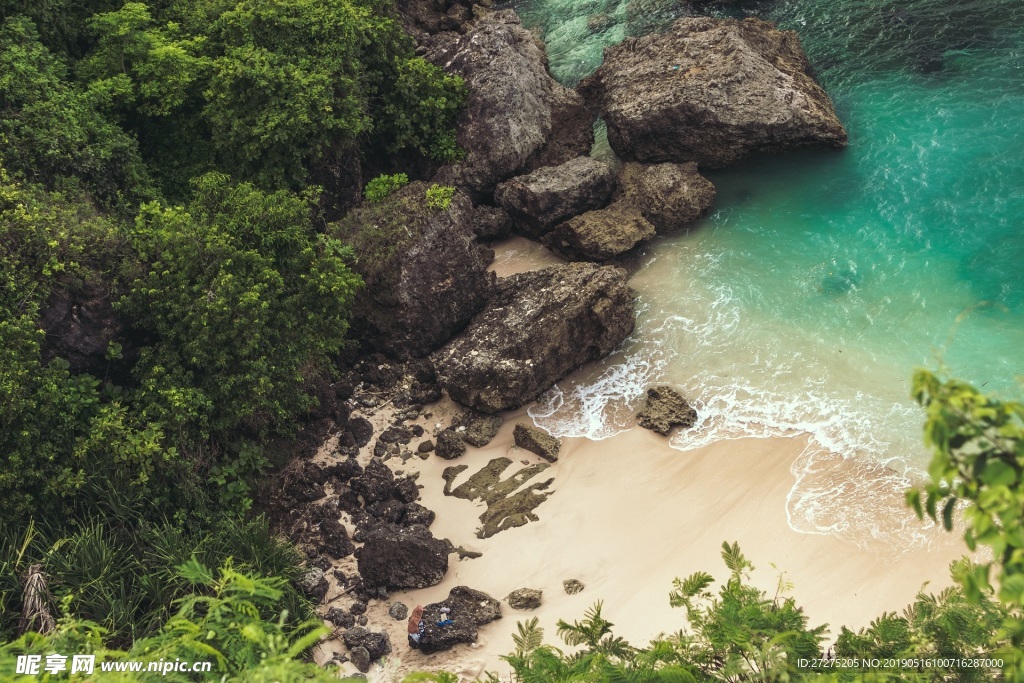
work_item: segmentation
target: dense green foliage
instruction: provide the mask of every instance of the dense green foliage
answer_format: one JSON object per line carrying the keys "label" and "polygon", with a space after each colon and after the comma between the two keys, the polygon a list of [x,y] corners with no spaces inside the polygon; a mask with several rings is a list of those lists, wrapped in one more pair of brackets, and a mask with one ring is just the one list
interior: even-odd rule
{"label": "dense green foliage", "polygon": [[[329,383],[348,328],[348,312],[361,280],[349,267],[354,252],[329,234],[322,207],[344,207],[367,166],[383,169],[400,154],[448,160],[458,157],[453,124],[466,90],[461,81],[419,58],[388,0],[153,0],[145,2],[102,0],[0,0],[0,634],[5,640],[29,629],[5,654],[42,651],[58,642],[76,652],[109,649],[112,657],[214,655],[225,679],[298,680],[321,675],[307,665],[290,665],[319,635],[298,623],[312,614],[293,583],[305,570],[302,555],[270,534],[266,520],[251,515],[251,485],[269,466],[268,439],[282,445],[316,404],[313,387]],[[49,637],[30,634],[54,617],[61,626]],[[219,580],[201,567],[223,566]],[[19,625],[23,607],[37,616]]]}
{"label": "dense green foliage", "polygon": [[71,81],[68,66],[40,43],[34,25],[23,17],[14,16],[0,23],[0,139],[7,168],[33,181],[52,188],[81,187],[104,206],[113,207],[152,196],[149,171],[142,162],[136,140],[108,116],[111,94]]}
{"label": "dense green foliage", "polygon": [[[60,510],[91,476],[106,478],[111,464],[133,485],[149,495],[154,509],[168,511],[172,495],[184,495],[202,485],[206,469],[225,487],[224,501],[244,507],[244,485],[229,470],[252,475],[262,461],[254,444],[273,432],[286,433],[293,419],[313,404],[304,383],[328,368],[344,341],[346,314],[360,279],[345,266],[350,252],[316,230],[313,196],[297,197],[283,191],[268,194],[246,184],[231,185],[226,177],[211,174],[196,181],[194,198],[187,208],[151,203],[143,205],[133,226],[121,226],[90,211],[86,203],[16,183],[0,175],[0,258],[4,266],[0,335],[4,363],[0,364],[0,459],[0,511],[23,520],[36,509]],[[140,342],[129,388],[89,374],[74,375],[60,358],[44,363],[39,310],[54,293],[73,294],[85,288],[99,289],[131,323]]]}
{"label": "dense green foliage", "polygon": [[311,405],[311,399],[302,388],[303,368],[325,366],[340,348],[347,328],[346,312],[360,280],[345,265],[351,253],[337,241],[316,232],[311,211],[314,197],[300,198],[283,191],[265,193],[248,184],[230,185],[227,178],[213,173],[196,180],[193,201],[187,208],[148,204],[142,206],[130,239],[144,268],[128,281],[119,308],[141,329],[152,333],[161,342],[145,349],[136,368],[139,400],[146,404],[146,418],[172,427],[185,444],[239,432],[260,436]]}
{"label": "dense green foliage", "polygon": [[[315,665],[301,661],[300,656],[327,631],[318,620],[293,623],[283,602],[284,579],[264,577],[240,570],[229,560],[224,563],[216,575],[198,560],[191,560],[174,569],[174,580],[189,587],[187,592],[175,601],[175,609],[151,635],[137,639],[126,649],[112,649],[104,626],[85,619],[62,618],[54,631],[46,635],[30,632],[0,648],[0,680],[18,680],[25,677],[12,675],[16,656],[30,654],[92,654],[96,656],[96,672],[89,680],[147,681],[156,680],[187,681],[216,678],[227,681],[328,681],[337,679]],[[211,672],[199,675],[183,672],[101,673],[102,662],[179,662],[211,662]]]}
{"label": "dense green foliage", "polygon": [[178,197],[189,178],[215,168],[269,188],[303,187],[311,171],[338,167],[350,154],[373,149],[389,153],[408,149],[445,161],[457,153],[453,130],[454,116],[465,95],[463,83],[413,54],[412,42],[379,0],[308,0],[205,2],[142,3],[132,1],[113,11],[95,15],[88,24],[95,46],[77,68],[80,77],[91,91],[106,93],[130,129],[135,131],[165,190]]}
{"label": "dense green foliage", "polygon": [[451,186],[444,186],[436,184],[432,184],[427,190],[425,196],[426,204],[428,208],[442,210],[447,210],[450,206],[454,196],[455,188]]}
{"label": "dense green foliage", "polygon": [[403,173],[389,175],[383,174],[373,179],[366,184],[363,194],[367,202],[372,203],[378,203],[382,201],[389,195],[396,190],[408,184],[409,180],[407,174]]}

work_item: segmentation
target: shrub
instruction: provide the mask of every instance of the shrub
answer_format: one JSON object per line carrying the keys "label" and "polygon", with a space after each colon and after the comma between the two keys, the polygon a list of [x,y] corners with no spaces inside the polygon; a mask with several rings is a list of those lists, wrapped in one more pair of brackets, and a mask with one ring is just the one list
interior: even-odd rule
{"label": "shrub", "polygon": [[432,209],[447,210],[450,206],[454,196],[455,188],[451,186],[444,186],[433,184],[427,190],[425,196],[427,207]]}
{"label": "shrub", "polygon": [[311,194],[301,198],[284,191],[266,193],[247,183],[232,185],[226,176],[211,174],[195,181],[195,199],[187,209],[153,203],[142,206],[132,239],[140,260],[150,264],[129,281],[119,309],[160,342],[144,348],[135,372],[140,385],[136,393],[148,419],[161,421],[175,431],[176,438],[194,447],[208,438],[226,444],[240,431],[253,437],[287,431],[294,417],[311,406],[313,399],[303,390],[303,379],[327,364],[344,343],[348,309],[361,280],[345,266],[352,253],[338,242],[314,231]]}
{"label": "shrub", "polygon": [[396,190],[406,185],[409,181],[408,177],[404,172],[392,175],[381,175],[373,179],[366,184],[363,194],[367,202],[372,203],[378,203],[382,201],[389,195]]}

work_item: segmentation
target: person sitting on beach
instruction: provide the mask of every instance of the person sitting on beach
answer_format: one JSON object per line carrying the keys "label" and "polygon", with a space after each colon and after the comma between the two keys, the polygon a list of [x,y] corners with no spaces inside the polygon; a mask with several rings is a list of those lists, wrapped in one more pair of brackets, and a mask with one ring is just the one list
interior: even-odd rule
{"label": "person sitting on beach", "polygon": [[450,617],[450,608],[446,607],[441,607],[440,612],[443,620],[437,622],[437,625],[442,627],[447,626],[453,623],[452,619]]}
{"label": "person sitting on beach", "polygon": [[425,623],[422,619],[424,608],[418,605],[413,610],[409,618],[407,627],[409,643],[410,647],[414,649],[418,648],[425,627]]}

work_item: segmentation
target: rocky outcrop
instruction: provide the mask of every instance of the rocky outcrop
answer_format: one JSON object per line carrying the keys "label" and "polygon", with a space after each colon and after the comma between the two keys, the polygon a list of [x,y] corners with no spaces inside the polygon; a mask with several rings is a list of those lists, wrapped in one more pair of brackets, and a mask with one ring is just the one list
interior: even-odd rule
{"label": "rocky outcrop", "polygon": [[513,433],[515,445],[539,456],[550,462],[557,462],[561,442],[544,431],[536,427],[518,422],[515,427]]}
{"label": "rocky outcrop", "polygon": [[358,333],[367,345],[403,357],[424,355],[442,344],[465,325],[485,303],[493,276],[487,273],[488,262],[474,238],[472,204],[465,194],[456,191],[448,209],[428,208],[425,197],[428,185],[415,181],[378,204],[371,204],[351,211],[337,226],[338,235],[360,255],[353,265],[367,284],[357,294],[353,309],[351,330]]}
{"label": "rocky outcrop", "polygon": [[481,415],[469,413],[462,420],[464,429],[460,433],[463,440],[469,445],[479,448],[484,447],[490,443],[498,433],[502,424],[502,417],[493,415]]}
{"label": "rocky outcrop", "polygon": [[841,148],[847,144],[847,135],[826,92],[809,76],[810,66],[795,32],[777,30],[772,24],[756,19],[735,20],[703,18],[680,18],[668,32],[628,39],[605,50],[604,64],[579,87],[606,120],[610,145],[622,159],[647,162],[697,162],[701,167],[720,168],[756,152],[774,152],[811,147]]}
{"label": "rocky outcrop", "polygon": [[388,589],[423,588],[435,585],[443,579],[448,567],[448,555],[452,549],[449,542],[437,539],[423,526],[402,527],[392,524],[379,524],[366,532],[363,537],[364,545],[356,551],[359,571],[365,585],[370,588],[383,587]]}
{"label": "rocky outcrop", "polygon": [[678,426],[689,428],[693,426],[697,419],[697,413],[680,394],[670,387],[664,386],[650,388],[644,406],[637,416],[639,425],[662,435],[668,435],[672,428]]}
{"label": "rocky outcrop", "polygon": [[548,73],[546,56],[542,46],[522,25],[514,11],[486,12],[468,28],[465,34],[426,53],[425,57],[448,72],[462,77],[468,88],[468,100],[457,121],[457,142],[467,153],[462,161],[441,169],[435,178],[440,182],[464,187],[482,198],[490,193],[498,182],[540,166],[558,164],[588,152],[593,142],[592,117],[578,94],[556,82]]}
{"label": "rocky outcrop", "polygon": [[394,491],[395,483],[392,471],[378,458],[374,457],[370,460],[361,476],[351,481],[350,486],[352,490],[362,496],[364,503],[368,505],[391,498]]}
{"label": "rocky outcrop", "polygon": [[506,601],[511,608],[519,610],[530,610],[538,608],[541,604],[542,600],[542,590],[522,588],[513,591],[506,597]]}
{"label": "rocky outcrop", "polygon": [[[501,618],[500,602],[483,592],[462,586],[456,586],[451,590],[447,599],[441,602],[428,604],[424,607],[423,620],[426,626],[420,640],[419,649],[426,654],[451,649],[456,643],[472,643],[477,641],[479,627]],[[451,623],[440,625],[446,614]],[[442,608],[447,608],[449,612],[441,612]]]}
{"label": "rocky outcrop", "polygon": [[634,206],[619,202],[604,209],[584,213],[558,225],[543,238],[544,244],[568,260],[606,261],[629,251],[638,245],[654,237],[657,231]]}
{"label": "rocky outcrop", "polygon": [[437,434],[436,453],[439,457],[449,460],[458,458],[465,454],[467,447],[465,442],[454,428],[446,428]]}
{"label": "rocky outcrop", "polygon": [[578,157],[560,165],[541,168],[525,175],[514,178],[499,185],[494,192],[495,201],[507,210],[519,232],[535,238],[542,236],[558,223],[585,212],[599,208],[607,203],[612,192],[613,172],[608,164],[590,157]]}
{"label": "rocky outcrop", "polygon": [[485,241],[497,241],[511,236],[513,227],[512,219],[506,211],[500,207],[488,206],[479,206],[475,209],[473,229],[478,240]]}
{"label": "rocky outcrop", "polygon": [[624,202],[640,211],[659,233],[666,233],[682,228],[695,222],[708,213],[715,199],[715,189],[712,183],[699,174],[695,163],[678,164],[668,163],[648,165],[628,161],[621,168],[618,174],[615,195],[617,202]]}
{"label": "rocky outcrop", "polygon": [[477,315],[464,333],[434,354],[433,359],[439,381],[454,400],[488,414],[516,408],[536,398],[558,380],[585,363],[605,356],[631,332],[634,324],[635,297],[626,283],[626,273],[623,269],[586,263],[576,263],[517,274],[499,281],[486,309]]}

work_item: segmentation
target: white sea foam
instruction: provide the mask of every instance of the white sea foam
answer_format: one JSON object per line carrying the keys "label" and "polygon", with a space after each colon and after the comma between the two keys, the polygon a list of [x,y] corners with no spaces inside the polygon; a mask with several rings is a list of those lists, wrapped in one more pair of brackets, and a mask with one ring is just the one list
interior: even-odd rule
{"label": "white sea foam", "polygon": [[[912,405],[893,396],[875,394],[842,375],[858,363],[852,350],[838,363],[820,348],[820,340],[785,339],[786,325],[773,326],[743,313],[730,286],[722,285],[702,290],[695,283],[681,292],[645,291],[643,270],[637,277],[643,297],[635,332],[614,354],[595,368],[557,384],[528,411],[537,425],[560,437],[607,438],[632,427],[648,386],[669,382],[688,396],[699,417],[694,428],[674,434],[669,445],[684,452],[724,439],[809,435],[808,446],[793,465],[794,485],[786,503],[790,527],[801,533],[828,533],[858,544],[882,542],[897,552],[927,541],[927,527],[908,514],[901,492],[923,471],[924,455],[919,439],[904,436],[919,433],[920,416]],[[660,298],[685,295],[686,306],[659,306]],[[664,273],[651,272],[655,280]]]}

